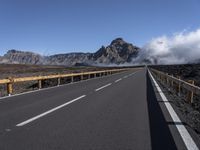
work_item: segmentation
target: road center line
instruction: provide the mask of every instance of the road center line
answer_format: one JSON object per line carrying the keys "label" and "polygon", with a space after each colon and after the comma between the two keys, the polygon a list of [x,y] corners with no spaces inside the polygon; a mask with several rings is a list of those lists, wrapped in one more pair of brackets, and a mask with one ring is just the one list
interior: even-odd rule
{"label": "road center line", "polygon": [[27,120],[23,122],[16,125],[18,127],[23,126],[40,118],[53,112],[66,106],[72,103],[81,99],[85,97],[87,95],[83,95],[79,97],[68,102],[54,108],[41,114]]}
{"label": "road center line", "polygon": [[128,77],[129,76],[125,76],[123,77],[124,79]]}
{"label": "road center line", "polygon": [[170,103],[166,103],[166,102],[170,102],[168,100],[155,80],[150,71],[148,69],[149,74],[153,81],[157,89],[157,90],[161,97],[164,102],[165,105],[170,115],[174,122],[180,122],[181,124],[176,125],[176,127],[178,130],[188,150],[199,150],[197,146],[193,140],[189,133],[183,124],[174,110]]}
{"label": "road center line", "polygon": [[116,83],[122,80],[121,78],[117,80],[114,82]]}
{"label": "road center line", "polygon": [[111,85],[113,83],[109,83],[109,84],[103,86],[97,89],[94,90],[97,91],[98,91]]}

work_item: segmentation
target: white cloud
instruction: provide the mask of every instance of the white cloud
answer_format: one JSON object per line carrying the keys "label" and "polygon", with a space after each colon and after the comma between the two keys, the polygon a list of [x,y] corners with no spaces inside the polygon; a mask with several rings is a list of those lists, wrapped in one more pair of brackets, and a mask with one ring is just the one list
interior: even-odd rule
{"label": "white cloud", "polygon": [[170,37],[164,36],[159,37],[153,39],[143,47],[143,49],[139,55],[138,59],[141,61],[145,59],[149,60],[153,63],[162,64],[178,64],[194,62],[198,60],[200,60],[200,29],[195,30],[197,31],[190,32],[186,32],[186,31],[179,33],[177,33]]}

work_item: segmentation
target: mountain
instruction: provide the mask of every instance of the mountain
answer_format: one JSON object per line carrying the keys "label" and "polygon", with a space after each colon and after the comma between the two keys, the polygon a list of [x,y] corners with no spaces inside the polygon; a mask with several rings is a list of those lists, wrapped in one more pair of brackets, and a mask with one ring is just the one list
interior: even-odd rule
{"label": "mountain", "polygon": [[0,63],[19,64],[25,64],[46,65],[65,65],[69,66],[86,65],[111,65],[109,64],[116,65],[130,63],[137,57],[140,50],[140,48],[133,45],[124,41],[122,38],[117,38],[111,42],[111,44],[106,47],[102,46],[97,52],[93,53],[74,53],[60,54],[48,56],[42,56],[38,54],[31,52],[22,51],[16,50],[9,50],[5,55],[0,57]]}
{"label": "mountain", "polygon": [[35,53],[22,51],[14,50],[10,50],[2,57],[3,63],[16,64],[42,64],[44,61],[44,57],[40,55]]}
{"label": "mountain", "polygon": [[136,58],[140,49],[140,48],[137,47],[132,45],[132,44],[125,42],[122,38],[118,38],[114,40],[113,40],[110,45],[106,47],[102,46],[97,52],[93,54],[93,59],[96,63],[105,64],[118,64],[129,63],[133,60],[132,59]]}

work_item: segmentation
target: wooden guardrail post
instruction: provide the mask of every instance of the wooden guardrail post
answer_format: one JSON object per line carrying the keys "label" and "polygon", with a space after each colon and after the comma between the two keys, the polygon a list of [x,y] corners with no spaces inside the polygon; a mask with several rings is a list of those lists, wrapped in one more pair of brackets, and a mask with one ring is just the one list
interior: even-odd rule
{"label": "wooden guardrail post", "polygon": [[170,90],[170,85],[169,74],[167,72],[167,78],[166,76],[167,80],[167,86],[169,92]]}
{"label": "wooden guardrail post", "polygon": [[[193,98],[194,94],[193,91],[188,91],[188,95],[187,98],[190,103],[193,103]],[[188,80],[188,83],[192,84],[193,86],[194,84],[194,80]]]}
{"label": "wooden guardrail post", "polygon": [[163,78],[162,74],[160,74],[161,81],[163,84]]}
{"label": "wooden guardrail post", "polygon": [[38,89],[41,89],[42,87],[42,80],[38,80]]}
{"label": "wooden guardrail post", "polygon": [[74,76],[71,76],[71,82],[74,82]]}
{"label": "wooden guardrail post", "polygon": [[160,82],[160,74],[158,72],[158,78]]}
{"label": "wooden guardrail post", "polygon": [[[167,86],[169,86],[169,79],[170,78],[166,77],[167,82]],[[167,74],[168,76],[168,73]]]}
{"label": "wooden guardrail post", "polygon": [[160,80],[162,83],[162,75],[160,73]]}
{"label": "wooden guardrail post", "polygon": [[61,78],[58,78],[57,81],[57,85],[58,87],[61,83]]}
{"label": "wooden guardrail post", "polygon": [[[171,80],[171,85],[173,91],[174,88],[174,84],[173,80]],[[173,75],[170,76],[175,77]]]}
{"label": "wooden guardrail post", "polygon": [[103,76],[102,75],[101,71],[99,74],[99,77]]}
{"label": "wooden guardrail post", "polygon": [[160,80],[160,76],[158,72],[156,73],[157,75],[158,80]]}
{"label": "wooden guardrail post", "polygon": [[165,76],[165,84],[167,84],[167,76]]}
{"label": "wooden guardrail post", "polygon": [[11,95],[13,92],[13,79],[11,77],[7,78],[11,81],[8,83],[7,84],[7,92],[8,96],[12,96]]}
{"label": "wooden guardrail post", "polygon": [[[180,96],[181,94],[181,86],[180,82],[177,84],[177,95]],[[180,76],[177,76],[178,80],[180,81]]]}
{"label": "wooden guardrail post", "polygon": [[82,81],[84,79],[84,75],[82,73],[81,78]]}

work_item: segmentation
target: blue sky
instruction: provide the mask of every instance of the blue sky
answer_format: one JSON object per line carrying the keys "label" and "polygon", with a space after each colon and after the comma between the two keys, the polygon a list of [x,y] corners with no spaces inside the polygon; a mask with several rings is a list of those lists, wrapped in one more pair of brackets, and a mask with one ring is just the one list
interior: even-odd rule
{"label": "blue sky", "polygon": [[80,52],[94,52],[99,49],[102,45],[108,45],[114,39],[118,37],[122,37],[127,41],[141,47],[153,38],[164,35],[171,35],[177,32],[180,32],[186,29],[190,31],[198,29],[200,26],[200,12],[199,8],[200,4],[200,0],[0,0],[0,55],[3,55],[8,49],[15,49],[31,51],[44,55],[48,55],[57,53]]}

